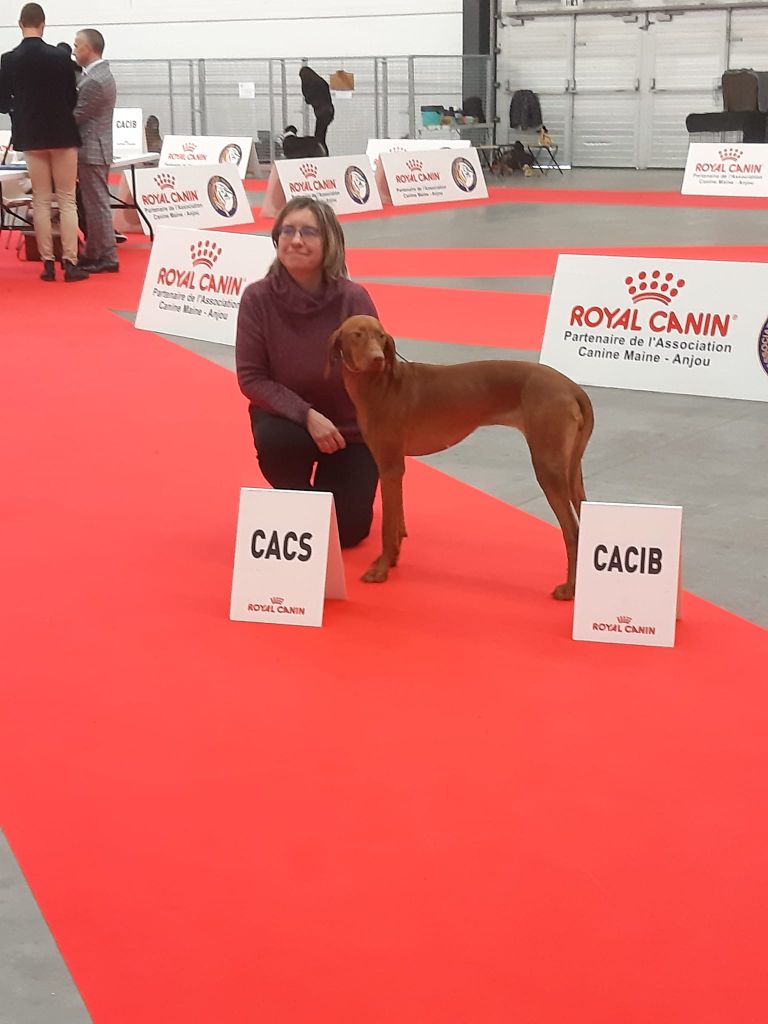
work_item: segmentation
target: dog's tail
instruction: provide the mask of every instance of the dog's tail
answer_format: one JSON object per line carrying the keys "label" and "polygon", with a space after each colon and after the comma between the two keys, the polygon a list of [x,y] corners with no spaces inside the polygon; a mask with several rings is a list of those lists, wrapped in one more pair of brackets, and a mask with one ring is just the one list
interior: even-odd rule
{"label": "dog's tail", "polygon": [[570,500],[577,518],[580,519],[581,503],[586,500],[582,469],[582,459],[593,430],[594,422],[594,414],[592,404],[587,394],[579,387],[575,396],[580,410],[582,422],[573,448],[569,470],[569,484]]}

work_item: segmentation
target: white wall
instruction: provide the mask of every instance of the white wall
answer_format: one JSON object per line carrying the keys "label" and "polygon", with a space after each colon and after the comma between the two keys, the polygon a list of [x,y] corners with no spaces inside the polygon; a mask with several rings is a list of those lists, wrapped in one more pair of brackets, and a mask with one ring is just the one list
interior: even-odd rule
{"label": "white wall", "polygon": [[[45,37],[48,42],[71,41],[77,29],[88,26],[101,29],[107,42],[108,59],[166,58],[390,56],[412,54],[460,54],[462,50],[462,0],[247,0],[84,0],[42,0],[48,22]],[[5,0],[0,17],[0,52],[15,46],[21,37],[15,20],[23,0]]]}

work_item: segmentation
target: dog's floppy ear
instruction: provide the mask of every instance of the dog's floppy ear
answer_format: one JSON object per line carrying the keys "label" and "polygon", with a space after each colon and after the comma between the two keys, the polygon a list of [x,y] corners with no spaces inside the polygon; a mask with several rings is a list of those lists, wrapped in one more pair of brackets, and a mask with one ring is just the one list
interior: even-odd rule
{"label": "dog's floppy ear", "polygon": [[394,340],[392,336],[385,333],[384,336],[384,346],[385,364],[387,369],[391,369],[394,365],[396,358],[396,350]]}
{"label": "dog's floppy ear", "polygon": [[324,374],[324,377],[329,377],[335,363],[339,361],[341,354],[341,343],[342,331],[339,327],[331,336],[329,340],[329,345],[328,358]]}

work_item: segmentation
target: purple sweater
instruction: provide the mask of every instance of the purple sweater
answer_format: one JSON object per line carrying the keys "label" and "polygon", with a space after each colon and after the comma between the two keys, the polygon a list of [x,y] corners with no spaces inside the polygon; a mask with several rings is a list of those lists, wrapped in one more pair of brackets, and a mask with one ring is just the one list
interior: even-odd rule
{"label": "purple sweater", "polygon": [[276,270],[246,288],[240,304],[236,340],[236,364],[239,387],[253,407],[290,419],[304,426],[309,408],[313,408],[330,419],[348,442],[362,441],[353,405],[343,385],[340,365],[334,365],[329,377],[325,377],[330,337],[346,318],[359,314],[378,316],[373,302],[363,287],[345,278],[327,281],[318,296],[311,294],[298,285],[284,268],[279,265]]}

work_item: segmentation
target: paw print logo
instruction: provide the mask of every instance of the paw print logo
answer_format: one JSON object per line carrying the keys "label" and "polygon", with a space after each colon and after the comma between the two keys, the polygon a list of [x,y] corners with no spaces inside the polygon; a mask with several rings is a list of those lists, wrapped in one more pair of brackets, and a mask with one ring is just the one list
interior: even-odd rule
{"label": "paw print logo", "polygon": [[154,179],[156,184],[161,191],[167,191],[173,189],[175,186],[175,178],[172,174],[160,172]]}
{"label": "paw print logo", "polygon": [[724,161],[739,160],[743,154],[743,150],[737,147],[725,147],[719,150],[720,158]]}
{"label": "paw print logo", "polygon": [[316,178],[317,176],[317,168],[315,164],[311,163],[305,163],[300,165],[300,171],[305,179]]}
{"label": "paw print logo", "polygon": [[675,277],[675,275],[669,272],[663,274],[659,269],[651,272],[641,271],[635,276],[629,276],[625,278],[625,285],[633,303],[645,300],[654,300],[665,305],[669,305],[673,298],[677,296],[686,283],[684,279]]}
{"label": "paw print logo", "polygon": [[423,167],[423,162],[416,158],[410,158],[406,163],[406,165],[412,172],[421,171]]}
{"label": "paw print logo", "polygon": [[192,244],[190,247],[191,258],[193,266],[207,266],[210,270],[223,251],[214,241],[204,240]]}

